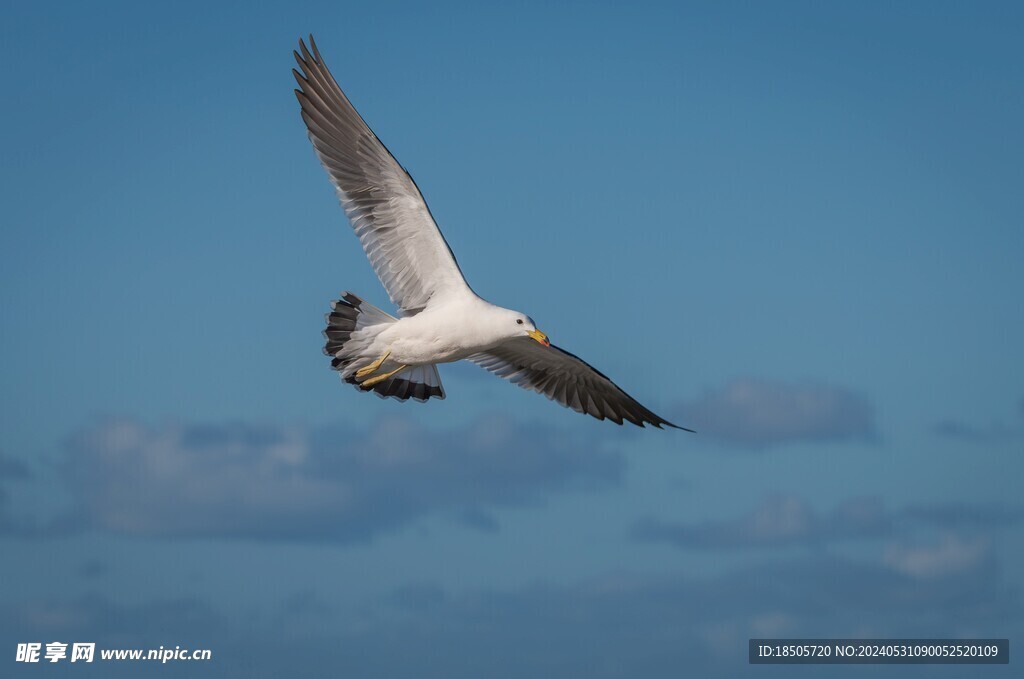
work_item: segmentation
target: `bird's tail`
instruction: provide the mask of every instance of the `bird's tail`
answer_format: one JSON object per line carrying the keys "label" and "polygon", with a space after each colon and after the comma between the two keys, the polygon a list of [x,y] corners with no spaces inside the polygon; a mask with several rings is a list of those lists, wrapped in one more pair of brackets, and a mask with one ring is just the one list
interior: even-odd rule
{"label": "bird's tail", "polygon": [[[425,401],[432,397],[442,399],[446,396],[436,366],[432,365],[414,366],[369,387],[363,387],[356,375],[356,371],[378,358],[371,350],[374,340],[378,334],[397,319],[350,293],[344,292],[341,299],[331,302],[331,312],[326,315],[327,326],[324,332],[326,343],[324,349],[325,354],[331,357],[331,367],[340,373],[343,380],[363,391],[371,390],[382,398],[391,397],[404,401],[410,398],[420,401]],[[384,362],[379,371],[385,372],[390,364]]]}

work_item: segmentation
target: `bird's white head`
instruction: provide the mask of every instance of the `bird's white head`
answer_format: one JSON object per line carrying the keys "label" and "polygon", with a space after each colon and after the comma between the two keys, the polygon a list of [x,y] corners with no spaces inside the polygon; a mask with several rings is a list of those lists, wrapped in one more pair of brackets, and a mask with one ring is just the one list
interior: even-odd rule
{"label": "bird's white head", "polygon": [[503,320],[507,325],[507,332],[510,339],[523,336],[528,336],[544,346],[550,346],[550,342],[545,334],[536,328],[534,321],[527,315],[517,311],[509,310],[504,310],[506,313]]}

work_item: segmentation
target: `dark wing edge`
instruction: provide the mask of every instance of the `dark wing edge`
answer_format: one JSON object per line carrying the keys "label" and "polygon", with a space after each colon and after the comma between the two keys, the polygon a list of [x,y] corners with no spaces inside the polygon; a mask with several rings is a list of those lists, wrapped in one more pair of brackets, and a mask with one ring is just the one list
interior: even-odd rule
{"label": "dark wing edge", "polygon": [[556,346],[545,347],[531,339],[510,341],[492,350],[474,355],[468,359],[492,373],[528,390],[543,394],[549,399],[582,414],[587,414],[599,420],[609,419],[620,426],[626,421],[642,428],[649,424],[660,429],[665,426],[693,433],[694,430],[679,426],[660,417],[642,405],[602,373],[575,355]]}

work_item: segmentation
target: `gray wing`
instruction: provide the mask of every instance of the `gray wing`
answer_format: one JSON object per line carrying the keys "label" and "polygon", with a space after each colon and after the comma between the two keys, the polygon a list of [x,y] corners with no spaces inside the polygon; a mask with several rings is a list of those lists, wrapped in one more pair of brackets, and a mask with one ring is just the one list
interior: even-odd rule
{"label": "gray wing", "polygon": [[407,314],[419,311],[432,299],[470,292],[453,254],[438,228],[416,184],[371,130],[346,97],[325,65],[311,36],[312,55],[302,40],[295,57],[302,72],[292,70],[300,88],[295,90],[310,139],[319,158],[335,186],[343,208],[375,271],[394,303]]}
{"label": "gray wing", "polygon": [[547,348],[529,337],[509,341],[492,350],[470,356],[468,360],[521,387],[543,394],[549,398],[580,413],[588,414],[600,420],[609,419],[620,425],[626,420],[642,428],[647,423],[659,428],[663,425],[688,431],[693,431],[673,424],[656,415],[636,401],[604,375],[578,357],[553,345]]}

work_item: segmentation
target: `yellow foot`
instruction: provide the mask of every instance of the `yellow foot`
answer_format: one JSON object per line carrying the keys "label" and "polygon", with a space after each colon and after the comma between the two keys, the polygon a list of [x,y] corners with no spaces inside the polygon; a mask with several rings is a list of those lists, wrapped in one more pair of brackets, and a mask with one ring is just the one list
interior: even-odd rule
{"label": "yellow foot", "polygon": [[383,363],[390,355],[390,350],[388,350],[379,358],[368,365],[356,371],[355,376],[361,379],[373,373],[380,368]]}
{"label": "yellow foot", "polygon": [[396,369],[385,374],[373,377],[365,381],[360,383],[360,387],[367,389],[395,375],[408,367],[405,365],[401,365]]}

